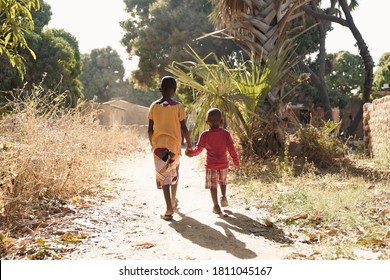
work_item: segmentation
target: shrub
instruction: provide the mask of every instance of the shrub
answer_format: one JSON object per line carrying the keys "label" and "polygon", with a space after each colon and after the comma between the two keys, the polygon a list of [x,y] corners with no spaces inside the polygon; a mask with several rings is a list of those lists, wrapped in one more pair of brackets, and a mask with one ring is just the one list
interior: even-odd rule
{"label": "shrub", "polygon": [[[4,116],[0,130],[0,213],[3,220],[15,222],[28,216],[43,206],[47,210],[55,211],[63,201],[72,197],[86,193],[92,189],[107,171],[101,163],[110,153],[117,152],[118,147],[133,150],[137,145],[137,135],[130,129],[111,128],[107,129],[100,126],[96,117],[96,111],[83,111],[81,106],[71,109],[64,108],[66,93],[59,95],[52,91],[45,92],[37,86],[31,93],[20,91],[7,106],[9,113]],[[124,141],[128,142],[126,144],[120,143]]]}
{"label": "shrub", "polygon": [[308,126],[302,127],[297,131],[296,135],[298,143],[301,145],[301,153],[300,157],[304,158],[320,167],[329,167],[340,164],[339,160],[343,158],[347,151],[346,144],[341,142],[337,137],[336,133],[338,124],[334,123],[335,122],[327,121],[322,128],[317,128],[312,126]]}

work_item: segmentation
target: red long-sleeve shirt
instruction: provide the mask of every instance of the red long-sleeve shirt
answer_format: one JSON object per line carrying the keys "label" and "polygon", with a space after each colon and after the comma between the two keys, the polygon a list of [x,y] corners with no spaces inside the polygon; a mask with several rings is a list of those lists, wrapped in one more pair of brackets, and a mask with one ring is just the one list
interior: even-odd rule
{"label": "red long-sleeve shirt", "polygon": [[235,166],[239,166],[239,162],[238,158],[231,135],[228,131],[222,128],[217,128],[215,129],[210,129],[202,133],[196,146],[192,153],[193,156],[199,155],[205,148],[207,152],[206,161],[205,166],[210,169],[223,169],[228,168],[229,164],[227,153],[228,151],[232,158]]}

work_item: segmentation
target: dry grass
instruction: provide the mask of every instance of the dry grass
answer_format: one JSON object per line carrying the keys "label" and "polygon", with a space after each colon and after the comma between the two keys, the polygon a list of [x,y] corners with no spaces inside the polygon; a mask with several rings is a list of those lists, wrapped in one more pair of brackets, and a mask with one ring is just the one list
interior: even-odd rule
{"label": "dry grass", "polygon": [[66,95],[57,95],[53,92],[45,92],[38,89],[29,94],[22,92],[7,107],[13,111],[3,117],[0,137],[0,217],[2,221],[2,226],[16,226],[26,220],[51,214],[57,212],[67,199],[91,192],[108,170],[104,168],[102,161],[115,155],[127,154],[138,147],[139,139],[136,132],[129,128],[105,128],[100,126],[96,119],[96,112],[85,112],[78,108],[68,110],[63,107]]}
{"label": "dry grass", "polygon": [[279,228],[283,228],[286,235],[298,243],[313,245],[313,256],[304,256],[304,258],[338,259],[342,258],[351,259],[357,258],[354,250],[361,250],[364,254],[373,255],[381,259],[390,259],[390,173],[377,166],[374,159],[351,157],[345,159],[344,163],[335,168],[320,169],[313,163],[306,161],[302,172],[295,176],[290,172],[293,165],[294,159],[286,159],[286,153],[284,159],[268,162],[246,164],[250,167],[249,171],[254,174],[254,167],[257,166],[259,176],[243,177],[237,179],[239,197],[245,204],[260,208],[266,209],[275,225]]}
{"label": "dry grass", "polygon": [[301,127],[297,132],[295,136],[296,140],[294,144],[298,144],[299,148],[293,147],[294,145],[290,144],[291,152],[292,155],[304,158],[308,161],[314,163],[317,167],[326,168],[340,164],[339,159],[344,157],[347,151],[347,145],[337,138],[337,131],[340,124],[328,121],[320,128],[309,126]]}

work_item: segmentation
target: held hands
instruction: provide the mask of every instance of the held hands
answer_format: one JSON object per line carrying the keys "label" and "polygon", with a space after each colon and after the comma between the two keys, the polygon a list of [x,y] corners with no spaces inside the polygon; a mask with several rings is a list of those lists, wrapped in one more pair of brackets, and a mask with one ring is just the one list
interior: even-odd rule
{"label": "held hands", "polygon": [[185,155],[189,157],[190,157],[194,156],[192,154],[192,148],[187,147],[186,152],[185,150]]}

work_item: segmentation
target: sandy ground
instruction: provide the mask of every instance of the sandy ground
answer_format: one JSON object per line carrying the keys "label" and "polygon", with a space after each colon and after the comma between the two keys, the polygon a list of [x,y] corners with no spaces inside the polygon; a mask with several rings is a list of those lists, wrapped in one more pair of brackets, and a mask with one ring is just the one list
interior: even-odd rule
{"label": "sandy ground", "polygon": [[165,207],[162,190],[158,190],[155,186],[154,168],[151,154],[146,152],[134,154],[130,159],[124,159],[114,163],[109,163],[113,169],[112,177],[103,183],[109,191],[111,197],[103,199],[96,204],[77,213],[74,221],[86,230],[89,236],[65,259],[89,259],[118,260],[122,259],[149,260],[165,259],[170,260],[193,260],[254,259],[284,259],[296,249],[284,232],[276,227],[268,227],[259,222],[267,215],[262,210],[237,204],[233,195],[228,192],[229,206],[223,209],[224,215],[217,215],[212,212],[212,205],[209,191],[204,189],[204,173],[199,158],[188,158],[184,155],[181,159],[180,176],[178,191],[179,206],[172,221],[163,221],[159,215],[165,212]]}

